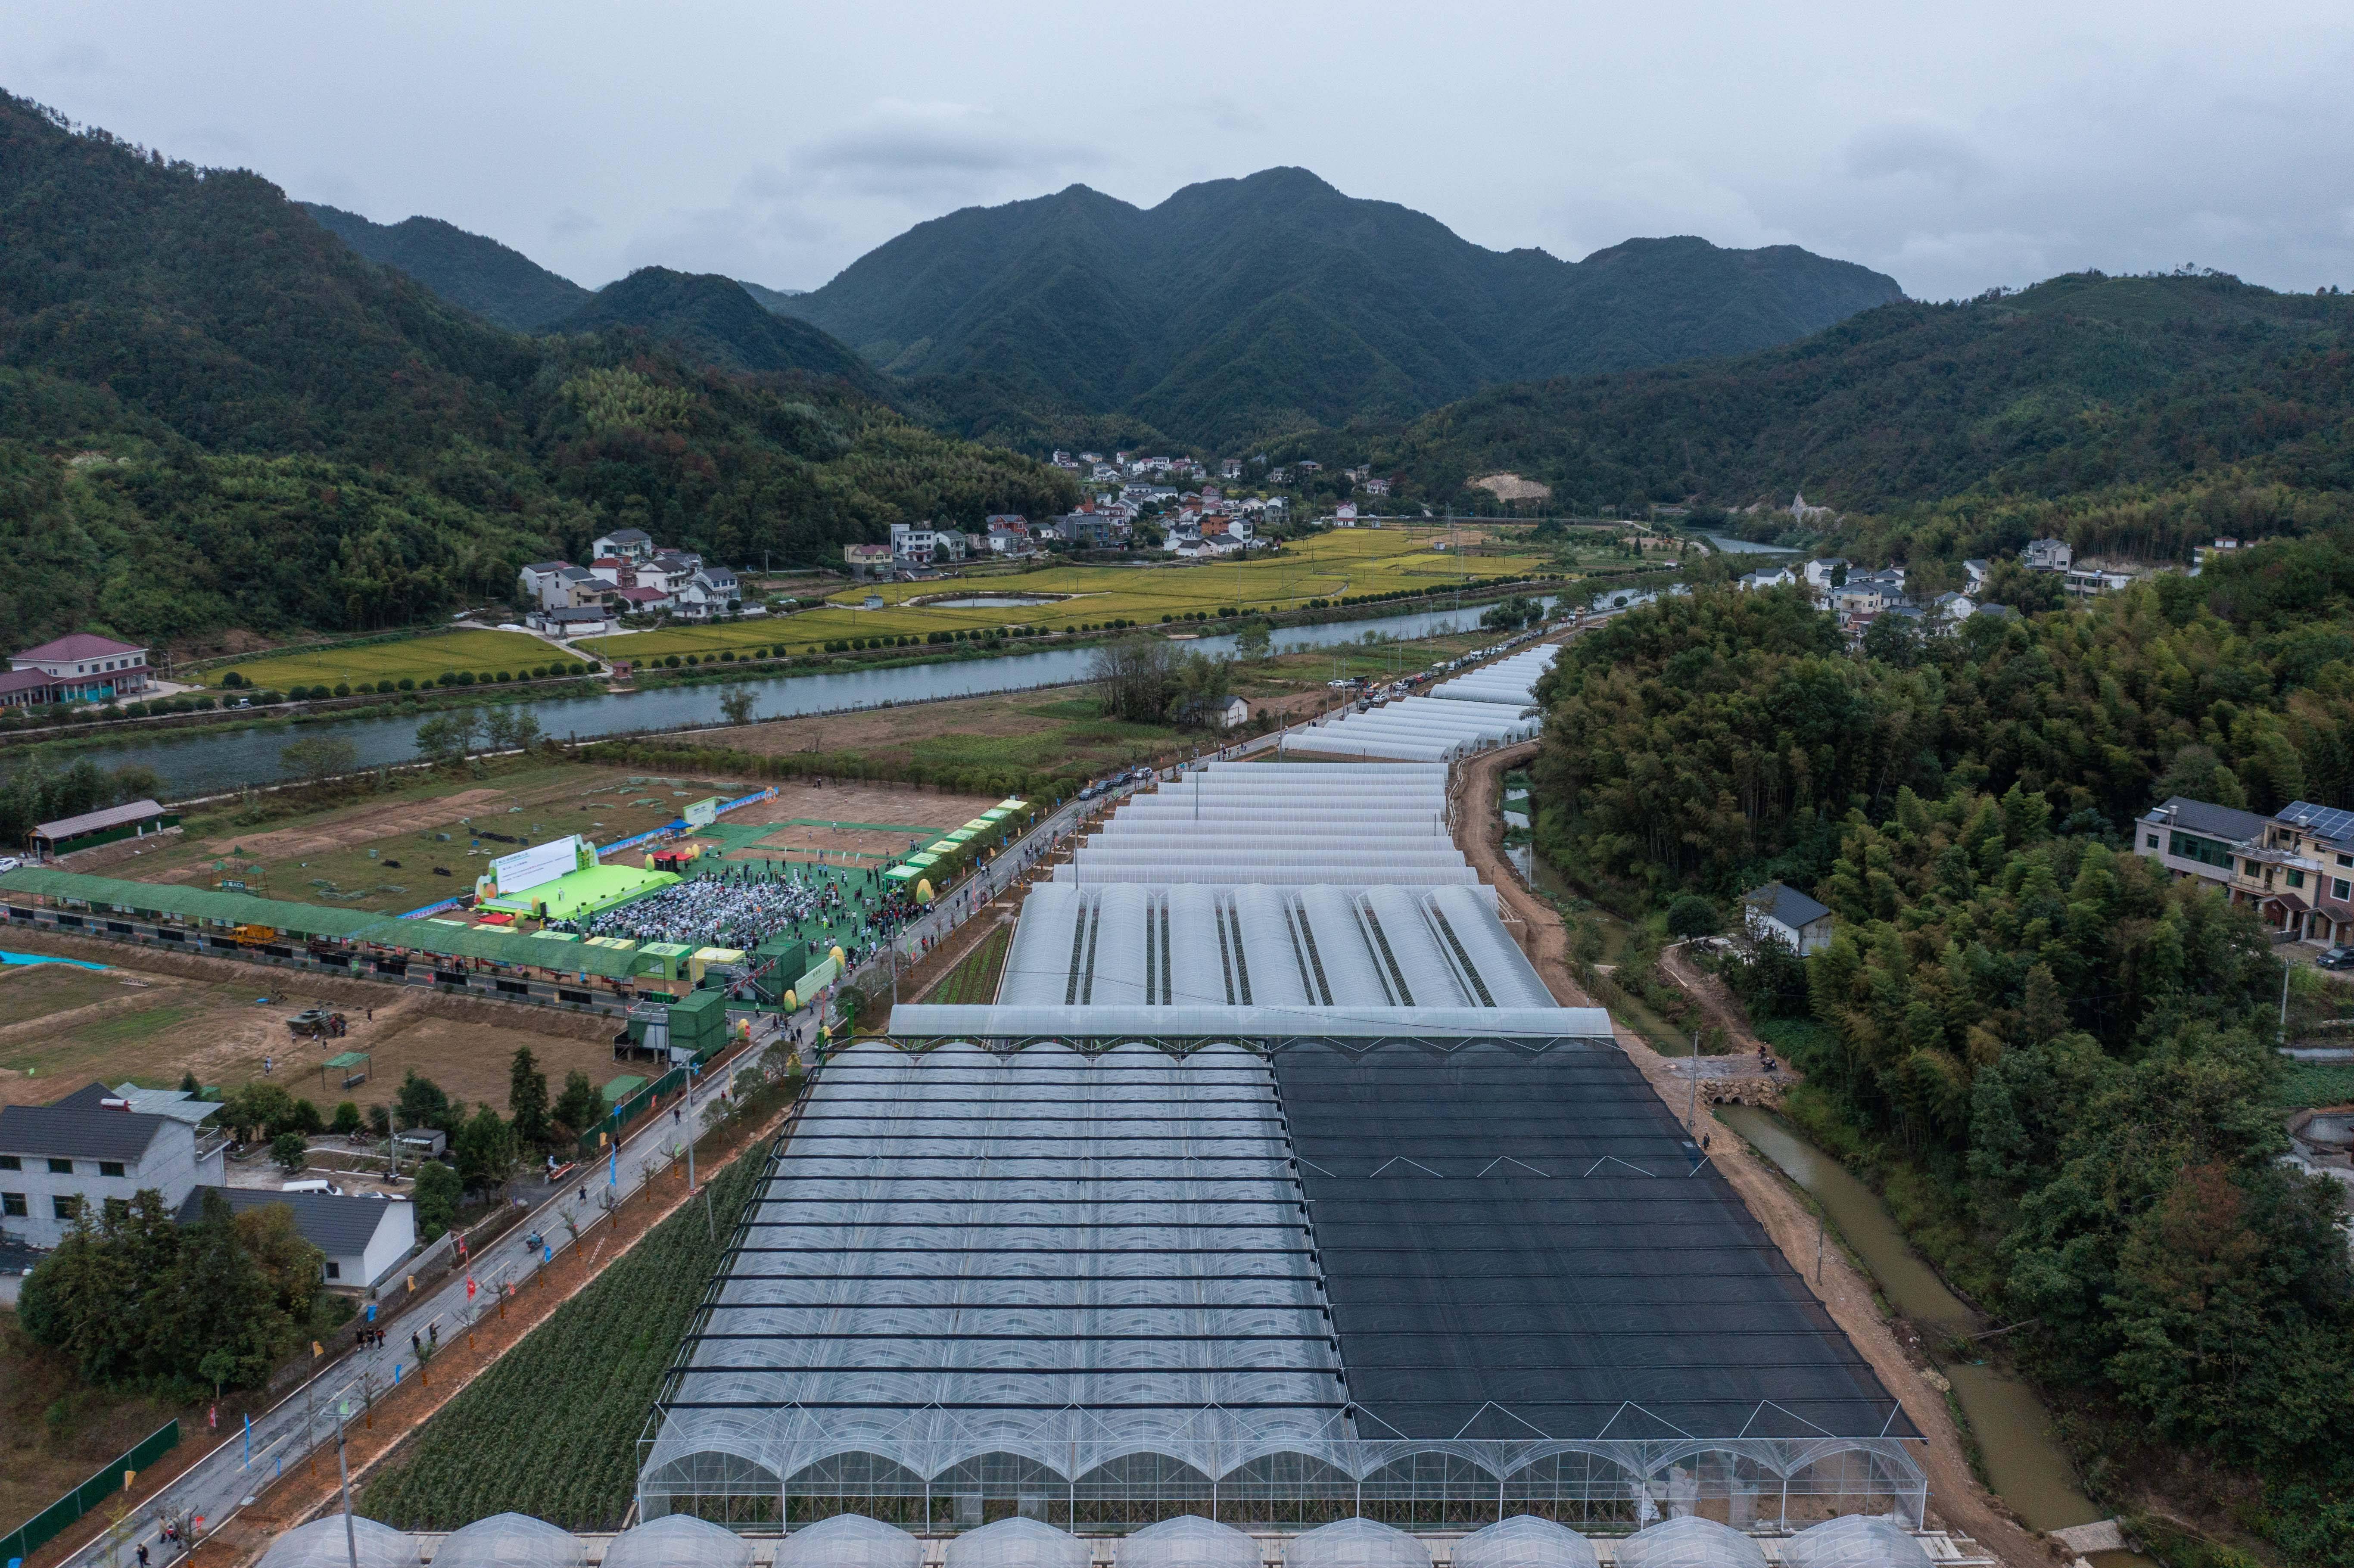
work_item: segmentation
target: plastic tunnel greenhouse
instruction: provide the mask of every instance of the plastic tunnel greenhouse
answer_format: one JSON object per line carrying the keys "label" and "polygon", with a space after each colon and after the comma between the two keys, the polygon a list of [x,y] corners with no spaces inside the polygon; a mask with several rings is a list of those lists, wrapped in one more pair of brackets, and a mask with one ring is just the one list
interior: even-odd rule
{"label": "plastic tunnel greenhouse", "polygon": [[279,1537],[261,1558],[259,1568],[349,1568],[355,1552],[359,1568],[415,1568],[421,1559],[418,1543],[411,1535],[366,1517],[352,1516],[350,1536],[346,1536],[345,1517],[340,1511],[293,1528]]}
{"label": "plastic tunnel greenhouse", "polygon": [[1535,1514],[1522,1514],[1482,1528],[1457,1542],[1451,1555],[1452,1568],[1596,1568],[1597,1555],[1592,1544],[1578,1531]]}
{"label": "plastic tunnel greenhouse", "polygon": [[606,1547],[599,1568],[750,1568],[755,1554],[751,1543],[739,1533],[683,1513],[652,1520],[619,1533]]}
{"label": "plastic tunnel greenhouse", "polygon": [[1750,1535],[1697,1515],[1685,1515],[1647,1527],[1617,1544],[1616,1557],[1620,1568],[1768,1568],[1763,1550]]}
{"label": "plastic tunnel greenhouse", "polygon": [[1257,1542],[1245,1532],[1200,1516],[1183,1515],[1144,1527],[1120,1539],[1115,1550],[1115,1568],[1261,1568],[1264,1554]]}
{"label": "plastic tunnel greenhouse", "polygon": [[791,1532],[778,1549],[774,1568],[919,1568],[925,1552],[921,1542],[908,1532],[856,1513],[843,1513],[822,1520]]}

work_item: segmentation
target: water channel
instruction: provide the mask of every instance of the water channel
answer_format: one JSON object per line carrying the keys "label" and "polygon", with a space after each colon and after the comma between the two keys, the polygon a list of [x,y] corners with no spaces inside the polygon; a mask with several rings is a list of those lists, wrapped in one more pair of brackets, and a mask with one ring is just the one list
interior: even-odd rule
{"label": "water channel", "polygon": [[[990,658],[826,673],[744,677],[758,699],[757,717],[769,719],[1070,683],[1086,679],[1094,655],[1090,648],[1076,647]],[[280,779],[280,753],[293,737],[280,726],[176,735],[165,731],[77,751],[106,768],[144,764],[161,776],[165,800],[183,800]],[[638,731],[687,729],[721,724],[722,684],[713,683],[521,704],[550,736],[586,738]],[[1278,629],[1273,640],[1285,652],[1360,641],[1370,631],[1393,639],[1424,638],[1477,626],[1483,606]],[[355,745],[361,768],[413,761],[419,714],[366,715],[333,724],[332,734]],[[1204,634],[1183,645],[1212,655],[1234,651],[1235,634]]]}
{"label": "water channel", "polygon": [[[1882,1201],[1861,1180],[1807,1142],[1781,1119],[1755,1107],[1719,1107],[1715,1114],[1816,1199],[1847,1244],[1862,1260],[1893,1308],[1922,1328],[1928,1341],[1939,1344],[1987,1330],[1978,1314],[1953,1294],[1907,1244]],[[2094,1522],[2110,1517],[2078,1490],[2070,1464],[2048,1435],[2049,1416],[2032,1389],[1986,1363],[1950,1360],[1941,1364],[1981,1449],[1984,1471],[1993,1489],[2031,1528],[2045,1531]],[[2102,1553],[2104,1567],[2142,1561],[2126,1553]]]}

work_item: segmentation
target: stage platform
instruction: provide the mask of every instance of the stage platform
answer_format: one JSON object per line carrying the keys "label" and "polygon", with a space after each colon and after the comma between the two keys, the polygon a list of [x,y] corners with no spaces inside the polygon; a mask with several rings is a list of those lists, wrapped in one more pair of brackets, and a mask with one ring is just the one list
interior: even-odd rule
{"label": "stage platform", "polygon": [[485,900],[477,907],[557,920],[589,916],[683,880],[676,874],[622,865],[600,865],[574,872],[522,892]]}

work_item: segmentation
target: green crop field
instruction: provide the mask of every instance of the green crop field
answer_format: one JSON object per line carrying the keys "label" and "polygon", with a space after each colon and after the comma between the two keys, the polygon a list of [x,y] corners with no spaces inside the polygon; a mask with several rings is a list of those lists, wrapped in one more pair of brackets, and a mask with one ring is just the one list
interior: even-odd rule
{"label": "green crop field", "polygon": [[766,1171],[768,1142],[757,1140],[710,1182],[716,1242],[701,1202],[692,1202],[672,1215],[429,1419],[408,1443],[396,1467],[368,1483],[359,1500],[360,1511],[399,1529],[448,1531],[503,1511],[519,1511],[575,1531],[615,1531],[631,1506],[638,1462],[637,1440],[662,1379],[684,1336],[739,1214]]}
{"label": "green crop field", "polygon": [[[1165,615],[1302,609],[1312,599],[1441,588],[1465,580],[1552,569],[1557,563],[1539,553],[1461,556],[1433,548],[1450,540],[1445,528],[1332,530],[1288,546],[1276,556],[1220,562],[1139,567],[1056,567],[937,582],[880,584],[837,592],[825,606],[779,620],[665,629],[582,641],[601,657],[622,660],[774,649],[795,653],[815,651],[827,640],[875,636],[923,636],[929,632],[1024,625],[1076,629],[1119,620],[1157,625]],[[1050,602],[1023,608],[959,608],[915,601],[971,595],[1000,596],[1053,596]],[[862,608],[870,596],[883,601],[878,609]]]}
{"label": "green crop field", "polygon": [[925,1000],[938,1004],[988,1004],[994,1001],[1012,937],[1012,927],[1006,925],[992,931],[942,980],[938,987]]}
{"label": "green crop field", "polygon": [[458,630],[363,646],[268,655],[203,673],[201,680],[217,688],[231,669],[248,684],[283,691],[295,686],[374,685],[382,681],[409,679],[421,686],[436,681],[444,672],[527,678],[532,671],[569,661],[563,652],[532,634],[493,630]]}

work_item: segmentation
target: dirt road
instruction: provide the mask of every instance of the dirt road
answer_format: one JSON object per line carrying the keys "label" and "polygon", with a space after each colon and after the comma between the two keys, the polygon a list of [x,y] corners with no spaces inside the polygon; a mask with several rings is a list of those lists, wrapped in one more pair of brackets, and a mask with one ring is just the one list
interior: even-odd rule
{"label": "dirt road", "polygon": [[[1907,1350],[1904,1330],[1880,1313],[1872,1283],[1840,1248],[1826,1250],[1820,1284],[1813,1282],[1818,1220],[1797,1189],[1726,1127],[1712,1127],[1712,1151],[1719,1169],[1929,1441],[1923,1460],[1930,1486],[1930,1522],[1971,1537],[2011,1568],[2047,1568],[2066,1559],[2048,1539],[2025,1528],[1973,1478],[1960,1437],[1942,1393],[1924,1380],[1925,1362]],[[1467,765],[1460,795],[1458,842],[1485,881],[1495,886],[1506,915],[1526,922],[1525,946],[1546,985],[1564,1005],[1593,1005],[1571,979],[1567,965],[1567,938],[1553,909],[1526,889],[1503,856],[1497,801],[1503,774],[1535,754],[1532,744],[1490,752]],[[1685,1078],[1624,1024],[1615,1025],[1617,1041],[1680,1120],[1685,1116],[1689,1086]],[[1745,1029],[1732,1037],[1755,1048]],[[1733,1016],[1720,997],[1716,1007]]]}

